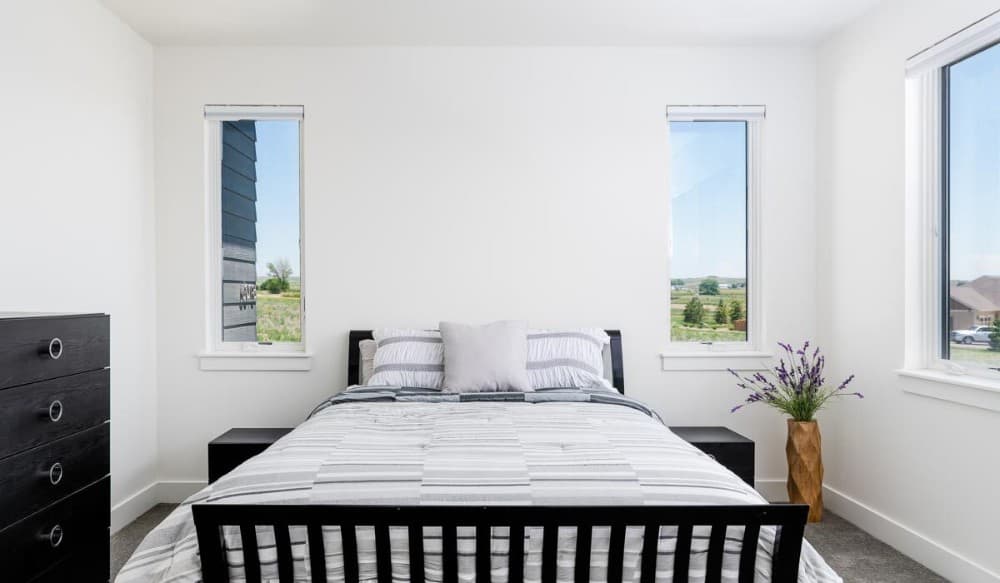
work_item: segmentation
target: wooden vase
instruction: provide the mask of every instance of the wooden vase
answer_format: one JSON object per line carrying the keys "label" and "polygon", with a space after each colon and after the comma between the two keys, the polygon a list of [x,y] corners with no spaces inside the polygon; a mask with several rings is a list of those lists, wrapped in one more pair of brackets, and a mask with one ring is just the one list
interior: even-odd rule
{"label": "wooden vase", "polygon": [[787,490],[790,502],[809,504],[808,522],[820,522],[823,514],[823,499],[822,495],[823,469],[821,450],[821,436],[817,421],[800,422],[791,419],[787,421],[788,432],[786,451],[788,466]]}

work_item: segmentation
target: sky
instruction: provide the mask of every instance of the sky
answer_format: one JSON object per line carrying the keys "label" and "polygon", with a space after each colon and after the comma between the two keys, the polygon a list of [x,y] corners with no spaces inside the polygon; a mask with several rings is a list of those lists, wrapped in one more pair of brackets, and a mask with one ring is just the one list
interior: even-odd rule
{"label": "sky", "polygon": [[950,275],[952,280],[970,280],[982,275],[1000,275],[1000,44],[952,65],[949,72],[950,94]]}
{"label": "sky", "polygon": [[266,264],[282,258],[289,259],[295,277],[300,274],[299,243],[299,122],[294,120],[256,121],[257,141],[256,145],[257,161],[257,268],[258,276],[265,276],[267,272]]}
{"label": "sky", "polygon": [[746,123],[730,121],[692,122],[672,121],[670,125],[670,187],[672,223],[672,252],[670,277],[683,279],[711,275],[722,277],[746,278]]}

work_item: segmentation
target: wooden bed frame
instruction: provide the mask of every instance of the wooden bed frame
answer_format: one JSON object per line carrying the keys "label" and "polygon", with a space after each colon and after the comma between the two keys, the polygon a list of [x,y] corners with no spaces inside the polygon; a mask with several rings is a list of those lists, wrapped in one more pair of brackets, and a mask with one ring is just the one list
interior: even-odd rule
{"label": "wooden bed frame", "polygon": [[[458,583],[457,527],[475,527],[475,569],[477,582],[490,582],[492,527],[509,527],[508,583],[522,583],[524,575],[524,531],[531,527],[542,527],[542,582],[556,582],[559,527],[576,527],[574,582],[588,583],[593,527],[611,527],[608,551],[608,583],[621,583],[626,528],[630,526],[643,528],[640,583],[654,583],[660,527],[677,527],[676,544],[673,555],[673,583],[688,583],[693,528],[709,527],[705,583],[720,583],[727,527],[743,527],[738,572],[738,583],[753,583],[761,526],[777,528],[770,567],[774,583],[796,582],[808,506],[793,504],[694,506],[402,506],[239,504],[194,504],[192,510],[196,528],[204,583],[221,583],[230,581],[222,528],[239,527],[246,582],[262,582],[256,526],[274,529],[279,582],[293,582],[293,558],[289,527],[305,527],[312,583],[328,581],[322,527],[339,527],[342,536],[345,582],[358,583],[359,571],[356,527],[374,527],[377,581],[391,583],[390,527],[407,528],[411,583],[425,583],[424,527],[441,527],[443,583]],[[350,331],[348,382],[357,385],[360,360],[358,341],[371,337],[370,331]],[[612,330],[612,369],[615,388],[624,393],[620,332]]]}

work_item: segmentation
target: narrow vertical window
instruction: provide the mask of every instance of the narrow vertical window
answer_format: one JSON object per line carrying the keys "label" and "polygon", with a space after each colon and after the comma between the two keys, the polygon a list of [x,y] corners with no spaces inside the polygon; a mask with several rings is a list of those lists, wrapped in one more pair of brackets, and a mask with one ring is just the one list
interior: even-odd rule
{"label": "narrow vertical window", "polygon": [[756,109],[707,107],[703,108],[669,108],[668,113],[670,153],[669,180],[671,243],[670,268],[670,339],[673,344],[740,349],[750,348],[759,331],[759,307],[753,269],[752,207],[756,199],[756,137],[763,112]]}
{"label": "narrow vertical window", "polygon": [[215,286],[211,309],[214,344],[217,350],[300,350],[303,344],[302,260],[301,245],[301,108],[205,108],[209,124],[210,154],[210,207],[214,210],[213,261],[218,263],[209,287]]}
{"label": "narrow vertical window", "polygon": [[1000,380],[1000,237],[994,218],[1000,215],[1000,13],[993,13],[928,46],[906,60],[905,159],[906,164],[905,311],[904,365],[899,374],[933,382],[904,383],[903,391],[987,409],[1000,410],[1000,404],[989,396]]}
{"label": "narrow vertical window", "polygon": [[942,357],[965,366],[1000,370],[1000,234],[996,227],[1000,211],[1000,45],[994,45],[944,67],[942,111],[944,123],[943,140],[942,207],[942,279],[944,298]]}

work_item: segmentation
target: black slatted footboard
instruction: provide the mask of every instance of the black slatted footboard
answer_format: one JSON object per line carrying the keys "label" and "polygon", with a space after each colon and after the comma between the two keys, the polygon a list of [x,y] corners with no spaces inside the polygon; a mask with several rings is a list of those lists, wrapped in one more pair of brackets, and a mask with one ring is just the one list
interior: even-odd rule
{"label": "black slatted footboard", "polygon": [[531,527],[542,527],[542,582],[556,582],[559,527],[577,527],[574,576],[576,582],[589,582],[593,527],[610,527],[608,583],[621,583],[626,530],[629,526],[644,528],[640,570],[641,583],[654,582],[660,527],[677,527],[673,569],[673,583],[687,583],[693,527],[711,527],[708,544],[706,583],[718,583],[721,579],[727,527],[744,527],[739,563],[738,582],[753,583],[759,534],[762,526],[778,527],[771,567],[773,582],[796,582],[801,548],[808,509],[805,505],[575,507],[571,506],[417,506],[255,505],[197,504],[193,505],[204,583],[222,583],[230,580],[222,533],[224,527],[239,527],[247,583],[260,583],[261,570],[255,526],[274,528],[279,580],[283,583],[293,582],[293,561],[289,527],[305,527],[312,583],[328,581],[322,527],[340,527],[345,561],[344,572],[347,583],[357,583],[359,572],[356,527],[374,527],[377,579],[381,582],[391,582],[390,527],[408,528],[410,581],[424,583],[424,527],[441,527],[443,583],[455,583],[458,579],[458,527],[475,527],[475,566],[477,582],[490,582],[492,527],[509,527],[508,583],[522,583],[524,575],[524,531]]}

